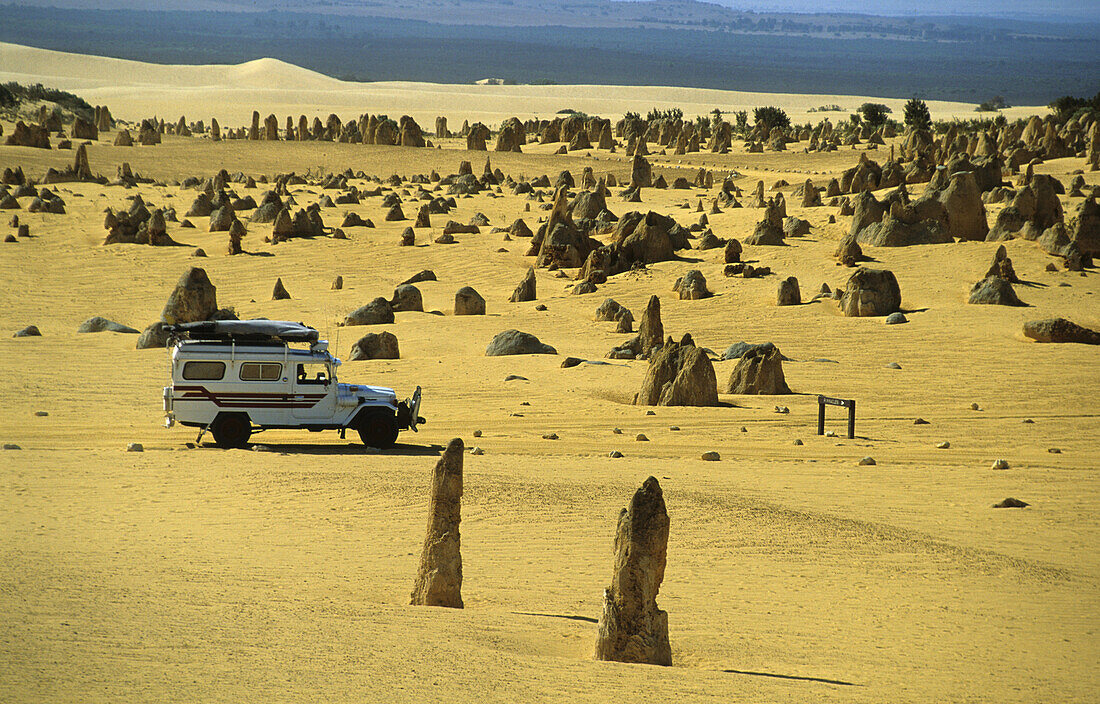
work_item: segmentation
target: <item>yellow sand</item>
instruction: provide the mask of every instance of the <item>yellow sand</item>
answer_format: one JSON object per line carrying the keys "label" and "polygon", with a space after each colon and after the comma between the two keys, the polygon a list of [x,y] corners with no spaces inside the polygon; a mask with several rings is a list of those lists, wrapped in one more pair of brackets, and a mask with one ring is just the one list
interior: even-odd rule
{"label": "yellow sand", "polygon": [[[502,227],[521,215],[533,229],[544,212],[520,196],[460,198],[458,210],[417,233],[418,248],[395,246],[406,223],[383,223],[379,198],[322,212],[328,226],[353,209],[380,227],[347,229],[349,239],[263,244],[269,226],[250,226],[243,256],[225,256],[226,234],[168,226],[183,247],[103,246],[102,211],[135,194],[184,215],[196,191],[152,185],[131,189],[65,183],[66,216],[18,213],[33,237],[0,248],[0,441],[23,447],[0,452],[0,695],[6,701],[424,701],[1090,702],[1100,687],[1095,663],[1100,647],[1097,347],[1035,344],[1020,334],[1023,321],[1057,315],[1100,328],[1096,273],[1045,272],[1050,257],[1022,240],[1007,243],[1028,309],[967,305],[966,293],[985,272],[996,245],[981,243],[871,250],[875,263],[898,274],[909,324],[840,317],[831,301],[775,308],[778,278],[796,275],[808,300],[823,282],[842,287],[850,273],[830,257],[849,222],[831,207],[801,209],[785,187],[789,213],[811,220],[814,234],[781,248],[746,247],[745,258],[770,266],[779,276],[750,280],[722,276],[721,250],[693,251],[641,273],[614,277],[594,295],[570,296],[572,281],[538,270],[538,302],[511,305],[506,298],[529,265],[526,240],[506,242],[487,228],[450,246],[428,244],[448,218],[466,222],[477,211]],[[166,382],[166,353],[134,350],[134,335],[74,333],[80,322],[96,314],[140,328],[156,319],[173,284],[189,266],[205,267],[220,301],[244,316],[299,320],[320,327],[344,358],[359,334],[386,329],[399,336],[402,360],[345,363],[340,379],[393,386],[402,397],[421,384],[428,425],[390,452],[367,452],[353,437],[274,430],[254,437],[271,451],[187,449],[196,431],[161,426],[160,389]],[[784,366],[793,397],[721,397],[730,407],[645,409],[628,405],[647,367],[644,361],[559,368],[565,354],[596,360],[625,338],[591,315],[610,296],[639,314],[651,293],[661,296],[665,332],[720,352],[730,343],[774,341],[793,361]],[[592,661],[602,590],[609,583],[616,515],[649,474],[660,479],[671,519],[668,569],[658,604],[668,611],[674,668],[635,666]],[[252,175],[351,169],[376,174],[454,173],[463,158],[480,174],[486,154],[455,151],[315,143],[224,143],[169,137],[159,147],[114,148],[108,133],[88,150],[93,170],[112,176],[121,162],[165,182],[227,169]],[[462,532],[466,610],[406,607],[424,531],[430,470],[442,445],[457,435],[486,454],[466,457]],[[857,152],[743,154],[653,158],[660,173],[690,176],[689,163],[739,172],[738,185],[828,178],[855,163]],[[399,313],[395,325],[337,329],[334,321],[425,267],[440,281],[420,284],[429,313]],[[538,146],[521,155],[490,153],[493,165],[512,175],[629,171],[621,155],[554,157]],[[486,358],[482,352],[493,335],[510,327],[530,332],[558,348],[559,356]],[[817,393],[858,399],[858,439],[846,440],[839,412],[828,423],[841,437],[815,436]],[[615,214],[648,207],[694,223],[698,191],[645,191],[640,207],[609,199]],[[72,153],[0,146],[0,168],[21,165],[32,177],[71,161]],[[760,211],[735,208],[709,218],[719,237],[746,237]],[[677,301],[671,283],[691,267],[703,270],[715,298]],[[450,316],[454,292],[472,284],[489,302],[486,317]],[[139,117],[152,103],[107,100],[116,115]],[[1039,167],[1064,179],[1084,161],[1064,158]],[[1033,504],[1023,511],[990,508],[1009,495]],[[295,187],[301,207],[321,196],[319,187]],[[209,97],[207,113],[233,115],[234,106]],[[40,326],[43,338],[11,339],[27,323]],[[294,298],[269,300],[277,276]],[[253,94],[247,106],[286,115]],[[722,453],[720,463],[699,460],[709,449]],[[718,362],[720,385],[735,363]],[[145,453],[126,453],[127,442],[142,442]],[[384,109],[362,102],[349,112]]]}

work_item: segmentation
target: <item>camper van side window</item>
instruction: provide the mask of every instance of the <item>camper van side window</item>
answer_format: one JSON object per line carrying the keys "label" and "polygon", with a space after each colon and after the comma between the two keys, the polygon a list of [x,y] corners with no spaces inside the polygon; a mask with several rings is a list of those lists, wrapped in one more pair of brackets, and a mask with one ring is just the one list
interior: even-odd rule
{"label": "camper van side window", "polygon": [[187,361],[184,366],[182,374],[184,380],[220,380],[224,377],[225,367],[225,362],[201,361]]}
{"label": "camper van side window", "polygon": [[242,381],[279,381],[281,377],[282,365],[277,363],[242,363],[240,369],[239,376]]}

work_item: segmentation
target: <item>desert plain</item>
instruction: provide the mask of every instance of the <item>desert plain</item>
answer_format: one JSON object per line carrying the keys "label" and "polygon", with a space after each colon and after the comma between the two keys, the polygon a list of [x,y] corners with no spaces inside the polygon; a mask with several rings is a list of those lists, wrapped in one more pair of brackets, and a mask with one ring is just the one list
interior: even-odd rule
{"label": "desert plain", "polygon": [[[1022,335],[1025,321],[1059,317],[1100,329],[1100,279],[1090,266],[1076,272],[1026,239],[862,248],[870,266],[895,272],[907,323],[885,326],[882,316],[845,317],[832,297],[810,300],[823,284],[844,289],[853,271],[833,257],[852,220],[830,204],[803,208],[793,191],[809,177],[820,188],[866,157],[884,163],[905,135],[824,152],[750,151],[736,137],[728,153],[674,153],[650,143],[652,175],[693,180],[701,167],[714,173],[714,187],[642,188],[638,204],[618,198],[633,169],[625,147],[555,153],[561,144],[527,144],[516,152],[467,151],[465,138],[432,136],[432,116],[497,125],[507,117],[551,119],[555,105],[615,119],[640,106],[706,105],[685,115],[779,103],[801,124],[821,104],[860,105],[871,97],[741,95],[653,88],[537,87],[329,86],[270,62],[210,74],[193,95],[179,88],[192,72],[3,46],[0,80],[38,79],[109,105],[114,118],[135,124],[154,115],[243,126],[251,113],[353,119],[362,112],[411,114],[438,148],[166,135],[157,146],[114,146],[117,125],[86,147],[91,170],[112,180],[123,163],[151,182],[129,186],[69,181],[47,186],[65,200],[65,215],[8,210],[30,233],[0,248],[0,440],[20,448],[0,451],[0,701],[399,701],[1090,702],[1100,693],[1100,482],[1100,347],[1039,343]],[[167,235],[184,246],[105,245],[104,209],[126,210],[134,196],[183,216],[198,192],[179,183],[225,171],[258,179],[294,172],[306,181],[288,188],[300,208],[324,198],[321,178],[351,169],[350,183],[369,190],[396,173],[406,191],[415,175],[456,175],[463,160],[480,176],[486,161],[516,182],[568,172],[617,177],[606,207],[616,215],[653,210],[687,226],[698,222],[700,202],[714,236],[742,240],[753,233],[761,208],[711,207],[726,176],[749,197],[759,180],[812,230],[779,246],[745,244],[741,259],[774,272],[761,277],[724,276],[723,248],[679,250],[676,258],[610,276],[594,293],[574,294],[576,269],[535,268],[537,299],[513,304],[508,297],[532,264],[527,239],[503,237],[517,217],[536,230],[554,189],[541,201],[493,187],[466,198],[399,247],[418,205],[403,194],[406,221],[387,222],[380,197],[319,210],[329,230],[354,211],[377,227],[345,227],[346,240],[326,236],[267,243],[272,225],[245,222],[244,254],[229,256],[226,233],[167,222]],[[264,431],[241,450],[194,444],[195,429],[164,427],[161,398],[169,367],[164,349],[135,349],[136,334],[75,332],[96,314],[140,330],[157,319],[178,278],[197,265],[206,271],[222,305],[242,317],[300,321],[318,328],[342,360],[365,332],[393,332],[401,358],[344,362],[339,380],[393,387],[401,399],[421,385],[426,425],[381,452],[332,432]],[[672,667],[595,661],[593,651],[619,511],[649,475],[661,481],[670,521],[666,573],[656,602],[668,613]],[[720,394],[719,407],[633,406],[649,362],[605,357],[630,336],[592,318],[607,297],[639,314],[658,295],[665,334],[711,350],[719,390],[739,362],[720,358],[730,344],[772,342],[782,351],[790,396]],[[464,610],[408,606],[425,527],[431,470],[442,448],[455,436],[484,453],[466,453],[461,524]],[[418,283],[426,312],[397,312],[394,324],[341,327],[344,316],[425,268],[438,280]],[[1024,307],[967,303],[1001,243],[1013,262]],[[0,145],[0,168],[20,168],[39,184],[47,169],[71,166],[75,151]],[[532,333],[559,354],[487,357],[486,345],[507,328]],[[847,439],[841,409],[831,409],[828,437],[816,435],[817,394],[857,399],[856,438]],[[1100,178],[1076,155],[1042,160],[1033,169],[1068,186],[1080,169],[1088,192]],[[713,297],[680,301],[672,284],[691,269],[702,271]],[[447,245],[434,242],[448,219],[464,223],[480,212],[490,224]],[[487,301],[484,316],[453,316],[455,292],[473,286]],[[777,284],[796,276],[803,304],[776,306]],[[933,118],[969,117],[973,107],[930,104]],[[272,184],[231,182],[234,193],[259,200]],[[1059,194],[1068,220],[1084,199]],[[992,508],[1008,496],[1030,504],[1021,510]],[[16,330],[34,324],[42,336],[14,338]],[[1048,113],[1016,107],[1009,120]],[[604,363],[561,367],[566,356]],[[271,300],[277,278],[291,298]],[[1004,203],[986,205],[991,227]]]}

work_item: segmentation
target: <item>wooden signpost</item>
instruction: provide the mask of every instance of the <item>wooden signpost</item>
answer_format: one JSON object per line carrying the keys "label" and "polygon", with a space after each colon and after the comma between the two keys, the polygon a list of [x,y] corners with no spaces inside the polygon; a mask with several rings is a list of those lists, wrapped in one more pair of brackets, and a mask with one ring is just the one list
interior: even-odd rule
{"label": "wooden signpost", "polygon": [[825,431],[825,409],[827,405],[846,407],[848,410],[848,438],[852,440],[855,436],[855,400],[851,399],[842,399],[818,395],[819,410],[818,417],[818,435],[824,435]]}

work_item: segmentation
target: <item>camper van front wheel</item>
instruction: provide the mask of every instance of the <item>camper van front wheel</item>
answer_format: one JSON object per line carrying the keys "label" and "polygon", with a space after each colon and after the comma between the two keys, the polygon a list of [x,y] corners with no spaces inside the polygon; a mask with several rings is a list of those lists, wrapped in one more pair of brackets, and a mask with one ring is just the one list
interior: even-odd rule
{"label": "camper van front wheel", "polygon": [[381,408],[372,408],[361,411],[356,419],[356,428],[363,443],[367,446],[382,449],[392,447],[398,437],[398,429],[395,415],[392,410]]}
{"label": "camper van front wheel", "polygon": [[222,413],[217,416],[211,426],[211,431],[218,446],[229,448],[236,448],[244,446],[248,441],[252,432],[251,423],[247,414],[239,413]]}

